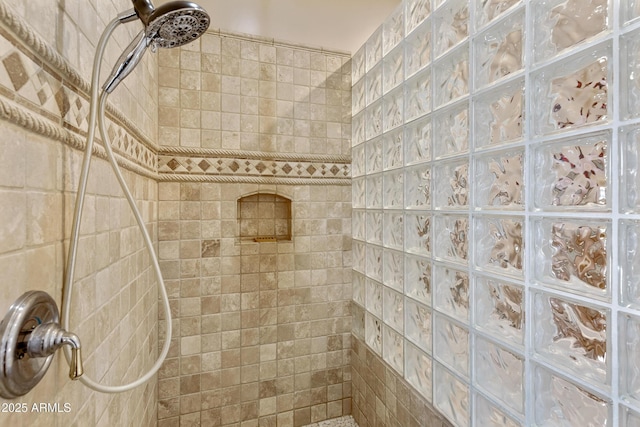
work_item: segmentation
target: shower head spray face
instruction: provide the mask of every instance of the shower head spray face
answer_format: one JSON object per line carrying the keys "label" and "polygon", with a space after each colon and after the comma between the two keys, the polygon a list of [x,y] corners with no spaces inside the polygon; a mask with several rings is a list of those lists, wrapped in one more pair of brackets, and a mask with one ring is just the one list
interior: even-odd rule
{"label": "shower head spray face", "polygon": [[208,29],[210,22],[210,18],[206,11],[196,4],[186,1],[173,1],[162,5],[156,9],[149,17],[146,27],[146,33],[151,42],[162,48],[171,48],[181,46],[191,42],[198,38]]}
{"label": "shower head spray face", "polygon": [[187,1],[172,1],[155,8],[149,0],[133,0],[135,12],[145,26],[145,32],[150,44],[165,48],[177,47],[188,43],[196,39],[206,31],[210,23],[210,18],[206,11],[197,4]]}
{"label": "shower head spray face", "polygon": [[[209,28],[210,18],[206,11],[197,4],[187,1],[173,1],[162,5],[156,9],[149,0],[133,0],[135,13],[145,26],[144,30],[132,42],[119,59],[111,74],[102,88],[110,94],[120,82],[137,66],[148,46],[154,47],[171,48],[178,47],[196,40]],[[131,14],[123,14],[120,22],[130,22],[131,18],[136,19],[131,10]]]}

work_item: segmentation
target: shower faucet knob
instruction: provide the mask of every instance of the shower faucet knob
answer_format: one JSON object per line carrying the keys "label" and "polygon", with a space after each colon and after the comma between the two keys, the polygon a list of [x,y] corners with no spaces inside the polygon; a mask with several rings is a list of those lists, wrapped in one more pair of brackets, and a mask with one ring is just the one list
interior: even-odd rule
{"label": "shower faucet knob", "polygon": [[21,396],[29,392],[43,377],[51,364],[55,351],[64,345],[69,345],[72,349],[72,355],[69,375],[72,380],[79,378],[83,373],[80,341],[76,335],[61,328],[59,324],[59,312],[56,304],[49,294],[41,291],[30,291],[25,293],[14,302],[0,324],[0,397],[11,399]]}
{"label": "shower faucet knob", "polygon": [[56,350],[65,345],[71,346],[72,352],[69,375],[70,379],[75,380],[79,378],[83,373],[83,368],[81,354],[81,347],[79,338],[76,334],[68,332],[60,327],[59,323],[48,323],[38,325],[32,331],[27,342],[27,354],[31,357],[47,357],[54,354]]}

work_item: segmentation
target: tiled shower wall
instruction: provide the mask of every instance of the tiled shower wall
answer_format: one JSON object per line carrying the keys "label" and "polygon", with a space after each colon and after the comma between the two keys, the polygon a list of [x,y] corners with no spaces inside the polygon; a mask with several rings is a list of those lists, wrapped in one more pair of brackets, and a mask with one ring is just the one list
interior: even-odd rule
{"label": "tiled shower wall", "polygon": [[[351,97],[351,73],[349,55],[236,34],[212,32],[203,36],[199,43],[159,54],[160,143],[159,170],[159,252],[170,295],[176,334],[168,361],[159,374],[159,426],[300,426],[351,413],[350,343],[351,255],[350,123]],[[291,200],[291,239],[257,243],[240,231],[238,199],[258,194],[275,195]],[[254,213],[273,220],[276,210]]]}
{"label": "tiled shower wall", "polygon": [[[87,127],[89,83],[94,47],[107,21],[132,6],[128,0],[88,2],[56,1],[6,1],[0,2],[0,178],[0,276],[1,282],[0,310],[3,316],[14,301],[26,290],[45,290],[60,304],[64,270],[78,178]],[[157,286],[138,228],[100,147],[90,177],[81,234],[71,327],[82,339],[85,373],[101,383],[119,385],[136,379],[153,365],[158,353]],[[44,379],[27,396],[3,403],[26,404],[26,412],[0,412],[0,424],[19,426],[109,426],[119,425],[156,426],[157,398],[157,379],[129,393],[107,395],[93,392],[80,383],[69,381],[67,362],[58,353]],[[157,127],[157,61],[150,54],[127,82],[114,92],[106,123],[116,152],[126,166],[124,173],[152,233],[156,234],[157,193],[155,136]],[[141,26],[136,23],[119,29],[107,53],[104,67],[108,69]],[[31,403],[70,404],[70,412],[34,412]]]}
{"label": "tiled shower wall", "polygon": [[[378,362],[410,387],[456,426],[496,425],[633,426],[640,424],[640,384],[637,359],[640,328],[638,262],[639,215],[638,188],[640,91],[637,79],[640,63],[640,8],[636,2],[608,0],[524,1],[405,0],[353,57],[353,194],[354,334],[362,372],[353,372],[354,417],[362,425],[405,425],[397,417],[407,411],[408,400],[398,398],[397,390],[377,386],[385,375],[367,370]],[[430,426],[434,419],[416,419],[411,422]]]}

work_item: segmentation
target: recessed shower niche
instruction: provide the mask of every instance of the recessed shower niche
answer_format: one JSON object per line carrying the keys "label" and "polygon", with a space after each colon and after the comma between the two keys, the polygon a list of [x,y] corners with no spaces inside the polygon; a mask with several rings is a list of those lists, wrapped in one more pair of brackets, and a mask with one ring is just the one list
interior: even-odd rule
{"label": "recessed shower niche", "polygon": [[238,199],[237,205],[238,219],[239,237],[241,241],[245,241],[250,240],[259,242],[264,241],[274,241],[291,240],[291,200],[285,197],[273,193],[259,192],[244,196]]}

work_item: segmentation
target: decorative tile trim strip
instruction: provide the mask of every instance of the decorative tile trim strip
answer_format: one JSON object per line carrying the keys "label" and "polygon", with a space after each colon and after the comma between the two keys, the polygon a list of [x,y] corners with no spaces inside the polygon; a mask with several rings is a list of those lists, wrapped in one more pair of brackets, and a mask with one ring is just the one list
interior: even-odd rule
{"label": "decorative tile trim strip", "polygon": [[[58,114],[63,123],[78,133],[85,127],[88,114],[88,100],[91,88],[90,83],[82,78],[64,58],[56,51],[20,17],[14,14],[9,6],[0,1],[0,24],[4,29],[1,34],[9,40],[16,50],[6,57],[4,65],[22,67],[34,73],[25,77],[27,81],[12,81],[15,91],[13,98],[19,103],[28,107],[38,115],[55,120]],[[155,168],[155,159],[158,148],[156,144],[143,135],[136,126],[111,104],[107,104],[107,117],[114,123],[109,123],[109,136],[115,140],[113,146],[122,153],[132,157],[128,163],[135,162],[140,166],[127,168],[132,170],[148,168],[144,175],[154,174]],[[39,103],[20,92],[21,88],[37,94]],[[76,146],[68,143],[72,138],[54,138],[81,150],[85,145]],[[25,110],[20,114],[26,117],[34,117]],[[6,90],[2,90],[3,95],[9,95]],[[23,96],[26,102],[20,102]]]}
{"label": "decorative tile trim strip", "polygon": [[166,150],[159,154],[158,169],[160,180],[165,181],[177,180],[182,181],[239,182],[291,182],[297,184],[327,184],[331,182],[347,185],[350,183],[351,167],[349,156],[319,156],[313,159],[305,158],[297,154],[285,153],[241,152],[229,150],[213,150],[179,147]]}
{"label": "decorative tile trim strip", "polygon": [[[74,133],[37,115],[33,114],[29,111],[23,108],[11,104],[4,99],[0,97],[0,118],[37,134],[63,143],[77,149],[82,150],[86,147],[86,143],[85,139]],[[157,180],[159,176],[152,170],[147,169],[116,153],[116,160],[120,166],[142,176]],[[104,148],[96,143],[93,148],[93,155],[99,158],[103,159],[107,158]]]}
{"label": "decorative tile trim strip", "polygon": [[341,185],[346,186],[351,185],[351,179],[313,178],[285,178],[270,176],[238,176],[216,175],[171,174],[159,174],[157,180],[161,182],[200,182],[223,183],[248,183],[253,184],[276,185]]}
{"label": "decorative tile trim strip", "polygon": [[307,154],[303,155],[295,153],[279,153],[255,151],[246,151],[202,148],[192,147],[162,147],[159,151],[159,156],[185,155],[189,155],[197,157],[204,157],[211,158],[215,157],[253,159],[271,159],[295,161],[306,161],[347,163],[351,163],[351,157],[344,155],[311,155]]}

